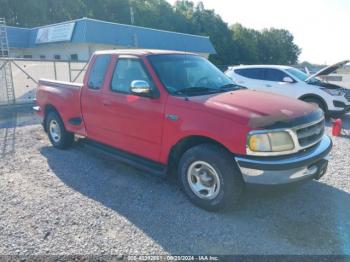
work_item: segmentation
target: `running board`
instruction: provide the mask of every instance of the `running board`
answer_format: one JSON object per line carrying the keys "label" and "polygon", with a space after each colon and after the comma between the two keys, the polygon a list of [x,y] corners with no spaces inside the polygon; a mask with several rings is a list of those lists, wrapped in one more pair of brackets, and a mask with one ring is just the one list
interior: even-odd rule
{"label": "running board", "polygon": [[114,158],[118,160],[134,167],[137,169],[150,173],[157,175],[163,176],[167,176],[167,166],[135,155],[115,148],[101,143],[84,138],[79,141],[85,146],[97,150]]}

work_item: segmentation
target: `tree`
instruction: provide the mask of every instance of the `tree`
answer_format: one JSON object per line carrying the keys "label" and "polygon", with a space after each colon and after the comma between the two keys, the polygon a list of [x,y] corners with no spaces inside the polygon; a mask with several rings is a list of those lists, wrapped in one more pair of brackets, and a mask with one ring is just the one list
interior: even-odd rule
{"label": "tree", "polygon": [[85,5],[82,0],[59,0],[61,1],[53,0],[46,0],[48,1],[39,0],[44,2],[43,7],[47,10],[42,14],[44,14],[48,15],[46,19],[48,24],[55,23],[70,20],[83,17],[87,12],[86,6]]}
{"label": "tree", "polygon": [[270,30],[266,29],[261,32],[258,43],[259,53],[259,62],[267,64],[282,64],[291,65],[296,64],[301,51],[300,48],[292,41],[294,40],[292,35],[289,31],[281,29],[277,29],[271,28]]}
{"label": "tree", "polygon": [[239,24],[236,24],[231,27],[232,34],[238,49],[238,57],[237,62],[240,64],[254,64],[258,63],[265,64],[284,64],[291,65],[297,63],[298,57],[301,51],[298,46],[294,44],[292,35],[289,31],[281,29],[265,29],[261,32],[246,28]]}
{"label": "tree", "polygon": [[88,17],[120,23],[131,24],[131,7],[134,14],[134,21],[135,25],[198,35],[209,36],[217,52],[216,54],[210,56],[210,60],[218,65],[265,63],[270,64],[296,64],[301,49],[294,43],[293,35],[286,30],[273,28],[260,31],[246,28],[238,23],[230,27],[223,21],[221,17],[212,10],[206,9],[202,1],[196,4],[189,0],[177,0],[174,5],[170,5],[166,0],[44,0],[0,0],[0,17],[5,17],[9,25],[27,27],[40,26],[84,17]]}
{"label": "tree", "polygon": [[240,24],[235,24],[230,28],[231,30],[233,39],[236,46],[237,52],[236,64],[254,64],[259,63],[259,53],[258,46],[259,36],[259,32],[255,30],[249,29],[244,27]]}
{"label": "tree", "polygon": [[0,0],[0,17],[5,17],[8,24],[16,26],[31,27],[54,23],[80,18],[86,14],[86,10],[85,5],[81,0],[62,0],[58,1],[54,0],[37,0],[33,1],[27,0]]}
{"label": "tree", "polygon": [[218,65],[225,65],[230,64],[232,60],[234,60],[236,53],[236,49],[232,39],[230,31],[227,24],[223,21],[219,15],[218,15],[212,10],[205,9],[203,3],[199,2],[196,6],[191,1],[184,0],[175,2],[176,12],[180,13],[184,17],[191,23],[187,27],[187,33],[197,34],[207,36],[209,36],[214,45],[217,52],[216,54],[210,56],[211,61]]}

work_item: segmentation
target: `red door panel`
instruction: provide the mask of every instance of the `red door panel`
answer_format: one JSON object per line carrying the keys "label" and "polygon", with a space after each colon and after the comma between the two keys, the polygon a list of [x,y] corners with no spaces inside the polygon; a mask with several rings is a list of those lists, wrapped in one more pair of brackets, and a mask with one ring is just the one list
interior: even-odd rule
{"label": "red door panel", "polygon": [[162,135],[162,129],[164,105],[160,99],[153,99],[132,95],[108,92],[103,96],[104,104],[105,102],[103,117],[105,121],[103,124],[104,132],[108,137],[109,144],[120,149],[157,161],[159,160]]}
{"label": "red door panel", "polygon": [[[102,103],[103,105],[99,120],[100,124],[99,129],[103,137],[100,138],[106,143],[117,148],[155,161],[159,161],[161,148],[163,119],[165,104],[164,99],[167,97],[161,95],[157,98],[149,98],[130,94],[130,83],[134,80],[143,80],[138,78],[146,78],[155,89],[153,78],[148,72],[141,59],[137,57],[132,57],[130,64],[124,60],[130,60],[129,55],[128,58],[119,57],[118,60],[113,62],[111,68],[109,83],[104,86]],[[122,69],[115,77],[115,74],[117,69]],[[118,64],[119,61],[124,61],[124,65]],[[134,62],[137,61],[136,69]]]}

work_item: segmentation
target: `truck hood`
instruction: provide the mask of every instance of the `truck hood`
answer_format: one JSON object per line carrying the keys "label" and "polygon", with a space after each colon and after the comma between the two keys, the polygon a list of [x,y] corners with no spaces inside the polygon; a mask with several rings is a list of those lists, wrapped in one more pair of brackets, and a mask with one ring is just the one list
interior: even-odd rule
{"label": "truck hood", "polygon": [[315,112],[313,111],[319,111],[315,117],[318,118],[322,117],[323,112],[314,106],[296,99],[265,92],[261,92],[245,89],[246,90],[241,90],[205,96],[198,96],[189,98],[189,100],[197,104],[204,104],[205,108],[213,113],[219,113],[224,114],[230,118],[235,118],[255,129],[271,127],[281,127],[293,125],[295,124],[293,120],[298,120],[299,124],[303,124],[302,121],[310,121],[307,117]]}
{"label": "truck hood", "polygon": [[307,82],[311,79],[315,77],[321,76],[328,75],[347,64],[349,61],[350,60],[345,60],[340,62],[339,62],[335,64],[328,66],[320,70],[316,73],[309,76],[305,81],[306,82]]}

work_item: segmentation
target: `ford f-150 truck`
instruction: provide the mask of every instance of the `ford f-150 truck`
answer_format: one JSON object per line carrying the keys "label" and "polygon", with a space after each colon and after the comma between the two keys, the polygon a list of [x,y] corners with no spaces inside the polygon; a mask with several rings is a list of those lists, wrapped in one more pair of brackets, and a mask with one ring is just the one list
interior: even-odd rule
{"label": "ford f-150 truck", "polygon": [[34,108],[43,119],[43,125],[53,146],[60,149],[68,148],[74,141],[75,134],[79,135],[89,145],[109,153],[118,159],[155,174],[177,174],[186,194],[193,203],[208,210],[217,210],[233,204],[239,197],[246,184],[273,185],[289,184],[310,179],[318,179],[325,174],[328,162],[327,158],[332,146],[332,140],[324,134],[324,116],[322,111],[316,107],[298,100],[274,94],[245,89],[238,86],[205,58],[195,54],[171,51],[143,50],[130,50],[98,51],[92,56],[82,84],[61,82],[41,79],[37,91],[37,104]]}

